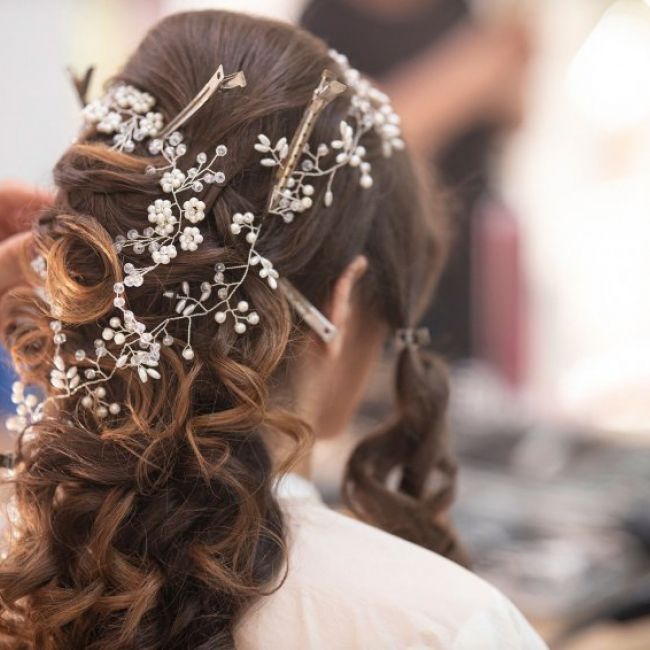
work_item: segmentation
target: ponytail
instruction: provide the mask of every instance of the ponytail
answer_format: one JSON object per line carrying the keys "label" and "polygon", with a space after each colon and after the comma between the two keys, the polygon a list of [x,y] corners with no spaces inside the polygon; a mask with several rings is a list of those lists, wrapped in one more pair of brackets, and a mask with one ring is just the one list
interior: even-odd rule
{"label": "ponytail", "polygon": [[435,355],[410,342],[402,347],[397,360],[395,385],[397,416],[393,421],[362,441],[353,452],[347,464],[344,480],[344,497],[347,504],[358,517],[389,532],[464,564],[469,560],[444,516],[453,499],[456,468],[447,448],[446,413],[448,398],[448,379],[444,363]]}

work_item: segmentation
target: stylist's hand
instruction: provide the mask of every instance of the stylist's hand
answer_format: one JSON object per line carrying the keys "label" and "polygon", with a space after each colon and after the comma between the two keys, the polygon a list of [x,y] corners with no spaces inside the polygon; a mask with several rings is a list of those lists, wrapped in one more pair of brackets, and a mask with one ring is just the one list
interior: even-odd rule
{"label": "stylist's hand", "polygon": [[525,94],[533,48],[532,32],[525,23],[514,21],[492,26],[469,26],[463,34],[458,34],[459,46],[459,58],[463,58],[467,65],[464,80],[467,85],[468,97],[474,104],[478,116],[491,118],[504,126],[517,126],[523,117],[525,105]]}
{"label": "stylist's hand", "polygon": [[506,127],[516,126],[523,115],[526,82],[533,45],[531,35],[525,24],[517,22],[495,25],[478,25],[469,23],[458,27],[442,40],[395,71],[385,83],[397,112],[401,115],[404,135],[414,149],[434,153],[455,137],[478,123]]}
{"label": "stylist's hand", "polygon": [[53,199],[48,193],[21,183],[9,181],[0,182],[0,298],[11,288],[23,283],[23,257],[25,249],[29,244],[31,237],[31,227],[41,210],[49,206]]}

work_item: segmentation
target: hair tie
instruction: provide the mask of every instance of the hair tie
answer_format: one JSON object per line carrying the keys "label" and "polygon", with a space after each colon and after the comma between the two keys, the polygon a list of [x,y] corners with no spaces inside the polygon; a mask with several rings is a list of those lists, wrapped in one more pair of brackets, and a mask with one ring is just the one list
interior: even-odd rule
{"label": "hair tie", "polygon": [[400,348],[409,348],[418,349],[430,345],[431,341],[431,336],[428,327],[415,327],[398,329],[395,334],[395,340]]}

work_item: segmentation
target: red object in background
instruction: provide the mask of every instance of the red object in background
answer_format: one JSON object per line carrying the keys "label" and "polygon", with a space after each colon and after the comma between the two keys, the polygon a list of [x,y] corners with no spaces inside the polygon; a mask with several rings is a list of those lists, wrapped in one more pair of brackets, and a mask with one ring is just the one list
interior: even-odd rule
{"label": "red object in background", "polygon": [[522,264],[522,247],[519,226],[513,213],[502,203],[490,201],[479,206],[478,213],[473,221],[472,244],[472,292],[473,308],[472,331],[476,355],[490,364],[511,387],[519,387],[525,379],[526,363],[526,346],[525,327],[526,319],[524,274]]}

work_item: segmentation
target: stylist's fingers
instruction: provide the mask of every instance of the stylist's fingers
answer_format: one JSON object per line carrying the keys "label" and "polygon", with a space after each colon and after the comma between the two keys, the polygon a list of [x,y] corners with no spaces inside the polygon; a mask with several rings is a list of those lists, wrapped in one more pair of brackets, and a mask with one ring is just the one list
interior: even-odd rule
{"label": "stylist's fingers", "polygon": [[32,233],[28,231],[15,234],[0,242],[0,298],[10,289],[25,282],[24,269],[27,249],[31,243],[32,237]]}
{"label": "stylist's fingers", "polygon": [[467,51],[470,55],[469,59],[473,72],[470,76],[475,86],[476,105],[481,109],[481,115],[492,117],[504,126],[514,126],[519,123],[523,115],[525,103],[526,84],[530,67],[532,44],[529,33],[523,25],[515,23],[498,26],[472,28],[474,32],[468,32]]}
{"label": "stylist's fingers", "polygon": [[2,181],[0,185],[0,241],[10,236],[30,229],[39,212],[52,204],[53,197],[48,192],[26,184],[14,181]]}

